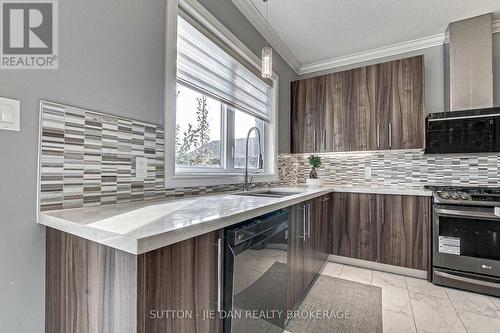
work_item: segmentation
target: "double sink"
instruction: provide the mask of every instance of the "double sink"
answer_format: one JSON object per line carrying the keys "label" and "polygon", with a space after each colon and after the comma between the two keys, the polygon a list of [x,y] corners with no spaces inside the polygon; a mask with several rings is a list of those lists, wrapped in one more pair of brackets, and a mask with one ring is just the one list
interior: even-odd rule
{"label": "double sink", "polygon": [[244,196],[265,197],[276,198],[281,198],[294,195],[301,194],[298,192],[291,192],[275,190],[260,190],[262,191],[241,192],[233,194],[233,195]]}

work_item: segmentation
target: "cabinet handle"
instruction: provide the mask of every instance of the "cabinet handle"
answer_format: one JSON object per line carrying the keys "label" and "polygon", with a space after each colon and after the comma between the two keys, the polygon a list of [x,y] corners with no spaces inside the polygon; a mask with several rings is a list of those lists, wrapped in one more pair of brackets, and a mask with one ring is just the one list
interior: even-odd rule
{"label": "cabinet handle", "polygon": [[308,207],[307,212],[308,210],[308,226],[307,237],[310,238],[311,219],[311,204],[309,203],[307,207]]}
{"label": "cabinet handle", "polygon": [[389,132],[389,148],[392,148],[392,123],[389,123],[389,128],[388,126]]}
{"label": "cabinet handle", "polygon": [[217,242],[217,309],[220,313],[222,310],[222,239],[218,237]]}
{"label": "cabinet handle", "polygon": [[325,198],[321,199],[321,202],[325,202],[330,200],[330,197]]}
{"label": "cabinet handle", "polygon": [[313,150],[315,150],[316,152],[317,148],[317,143],[316,130],[313,130]]}
{"label": "cabinet handle", "polygon": [[382,221],[381,222],[383,226],[385,223],[385,198],[381,199],[383,200],[382,205],[382,219],[381,219]]}
{"label": "cabinet handle", "polygon": [[323,148],[326,152],[326,147],[327,137],[326,133],[327,135],[326,129],[324,129],[323,132]]}
{"label": "cabinet handle", "polygon": [[305,243],[306,235],[306,225],[307,211],[306,213],[307,208],[306,204],[304,204],[303,211],[303,222],[302,220],[303,228],[303,236],[298,236],[298,238],[302,238]]}
{"label": "cabinet handle", "polygon": [[370,198],[369,201],[369,222],[371,225],[372,221],[372,198]]}
{"label": "cabinet handle", "polygon": [[380,146],[380,126],[381,125],[377,124],[377,130],[376,134],[377,138],[376,137],[377,143],[377,147],[379,150]]}

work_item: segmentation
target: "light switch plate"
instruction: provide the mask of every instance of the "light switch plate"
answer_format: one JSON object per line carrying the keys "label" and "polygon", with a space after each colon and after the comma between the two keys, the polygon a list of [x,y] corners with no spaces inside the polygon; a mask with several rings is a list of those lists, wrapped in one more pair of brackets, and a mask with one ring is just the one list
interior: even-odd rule
{"label": "light switch plate", "polygon": [[147,177],[147,171],[148,167],[147,158],[143,157],[135,157],[135,176],[138,178],[143,178],[143,179]]}
{"label": "light switch plate", "polygon": [[11,99],[0,97],[0,129],[7,130],[16,131],[20,131],[20,101],[18,100]]}

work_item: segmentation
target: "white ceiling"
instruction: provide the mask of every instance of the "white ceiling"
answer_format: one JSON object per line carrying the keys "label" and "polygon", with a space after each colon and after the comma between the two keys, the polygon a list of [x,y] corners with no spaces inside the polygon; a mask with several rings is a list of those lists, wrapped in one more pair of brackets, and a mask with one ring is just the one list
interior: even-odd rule
{"label": "white ceiling", "polygon": [[[500,11],[500,0],[269,0],[269,10],[270,32],[267,36],[273,46],[297,71],[309,67],[313,68],[315,64],[329,62],[354,54],[371,50],[390,47],[397,44],[424,38],[438,36],[442,37],[449,23],[486,13]],[[265,6],[262,0],[232,0],[244,15],[265,35],[262,29]]]}

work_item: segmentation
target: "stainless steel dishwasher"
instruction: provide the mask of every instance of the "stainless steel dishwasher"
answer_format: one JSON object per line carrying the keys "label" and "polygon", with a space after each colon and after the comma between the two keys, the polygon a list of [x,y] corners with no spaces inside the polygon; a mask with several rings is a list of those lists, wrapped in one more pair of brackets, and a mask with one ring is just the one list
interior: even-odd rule
{"label": "stainless steel dishwasher", "polygon": [[283,209],[239,224],[225,230],[225,252],[224,307],[225,311],[224,332],[233,333],[283,332],[286,316],[285,308],[286,304],[288,237],[289,218],[290,214],[289,209]]}

